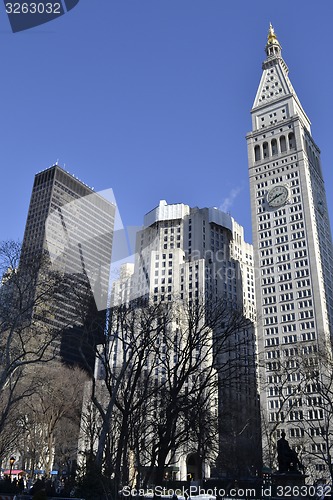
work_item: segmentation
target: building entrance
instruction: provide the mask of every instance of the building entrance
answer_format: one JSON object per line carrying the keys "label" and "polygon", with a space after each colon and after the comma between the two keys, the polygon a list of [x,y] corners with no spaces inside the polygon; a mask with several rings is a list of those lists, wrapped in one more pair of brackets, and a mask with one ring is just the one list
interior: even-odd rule
{"label": "building entrance", "polygon": [[192,453],[188,455],[187,460],[187,480],[190,481],[196,481],[200,479],[200,462],[199,457],[197,453]]}

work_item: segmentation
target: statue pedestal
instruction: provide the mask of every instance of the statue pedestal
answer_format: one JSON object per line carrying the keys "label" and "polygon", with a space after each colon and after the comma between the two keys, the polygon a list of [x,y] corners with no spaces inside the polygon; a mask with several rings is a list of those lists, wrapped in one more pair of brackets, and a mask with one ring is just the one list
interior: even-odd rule
{"label": "statue pedestal", "polygon": [[286,473],[277,473],[272,475],[272,497],[280,498],[295,499],[303,498],[307,496],[306,491],[305,480],[307,476],[303,474],[300,474],[288,472]]}

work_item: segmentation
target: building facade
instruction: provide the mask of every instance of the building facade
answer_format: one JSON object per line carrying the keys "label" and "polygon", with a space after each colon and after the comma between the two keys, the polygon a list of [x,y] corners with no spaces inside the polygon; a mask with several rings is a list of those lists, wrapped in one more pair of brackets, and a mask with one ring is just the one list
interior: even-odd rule
{"label": "building facade", "polygon": [[252,131],[247,135],[252,218],[256,293],[259,360],[260,367],[261,399],[263,418],[266,460],[267,465],[274,465],[277,440],[284,430],[292,444],[318,474],[324,469],[323,461],[319,459],[320,453],[327,451],[322,433],[325,417],[322,400],[313,386],[305,378],[313,378],[316,371],[322,377],[324,369],[318,360],[318,352],[329,354],[333,330],[333,249],[319,149],[312,137],[309,120],[288,77],[288,68],[281,54],[281,46],[271,24],[266,46],[266,58],[263,64],[263,72],[252,110]]}
{"label": "building facade", "polygon": [[[218,447],[199,465],[197,443],[188,438],[187,445],[176,450],[173,460],[173,478],[178,480],[199,479],[210,476],[213,466],[215,474],[252,474],[260,461],[260,426],[255,359],[255,331],[252,323],[255,317],[254,275],[252,245],[245,242],[243,228],[229,215],[215,208],[192,208],[182,203],[168,205],[163,199],[157,207],[145,215],[143,228],[137,233],[135,263],[123,269],[119,280],[113,284],[113,305],[132,302],[170,306],[176,310],[176,321],[171,322],[168,337],[181,336],[190,331],[188,324],[189,311],[197,304],[199,309],[203,304],[213,317],[218,309],[222,313],[224,307],[223,326],[213,325],[201,339],[203,350],[208,337],[212,347],[220,335],[226,344],[216,358],[213,354],[216,371],[217,389],[211,397],[210,411],[216,415]],[[161,350],[165,353],[172,349],[168,356],[177,364],[180,351],[186,347],[170,343],[161,337]],[[197,356],[202,356],[202,371],[206,370],[212,359],[198,346]],[[241,315],[240,325],[232,324],[227,308],[237,310]],[[123,355],[113,350],[110,356],[116,371],[118,359],[123,359]],[[171,368],[163,369],[163,353],[161,367],[156,369],[156,377],[162,378]],[[208,320],[202,316],[199,322]]]}
{"label": "building facade", "polygon": [[[55,344],[57,355],[70,362],[77,362],[76,344],[80,336],[80,328],[84,325],[90,313],[105,310],[107,306],[115,210],[115,205],[102,197],[78,179],[57,165],[55,165],[35,175],[24,236],[20,262],[20,266],[29,265],[29,259],[46,259],[46,265],[67,279],[66,299],[60,292],[51,305],[52,311],[52,320],[48,319],[51,328],[58,330],[60,334]],[[38,291],[38,280],[44,278],[36,276],[35,290],[31,290],[32,295]],[[39,314],[35,307],[31,314]]]}
{"label": "building facade", "polygon": [[247,318],[255,320],[255,303],[253,257],[252,245],[245,242],[243,228],[229,215],[216,208],[191,208],[187,205],[181,204],[168,205],[163,199],[157,207],[144,216],[144,227],[137,235],[135,260],[135,274],[133,278],[131,298],[148,297],[154,301],[172,301],[176,297],[182,300],[192,300],[204,294],[210,302],[217,297],[223,297],[227,300],[242,307]]}

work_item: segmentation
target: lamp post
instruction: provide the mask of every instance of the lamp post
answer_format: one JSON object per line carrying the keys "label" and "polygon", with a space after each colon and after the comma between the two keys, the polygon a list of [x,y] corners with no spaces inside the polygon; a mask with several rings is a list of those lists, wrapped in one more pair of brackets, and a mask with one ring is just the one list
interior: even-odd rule
{"label": "lamp post", "polygon": [[12,456],[9,461],[10,463],[10,481],[12,481],[12,476],[11,478],[12,473],[12,469],[16,459],[14,459],[16,458]]}

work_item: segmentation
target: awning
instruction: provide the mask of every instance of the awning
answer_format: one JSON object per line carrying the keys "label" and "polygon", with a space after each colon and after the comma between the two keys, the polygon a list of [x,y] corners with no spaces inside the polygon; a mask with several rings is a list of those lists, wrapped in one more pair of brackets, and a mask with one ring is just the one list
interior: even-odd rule
{"label": "awning", "polygon": [[27,473],[23,470],[19,470],[13,469],[10,471],[10,469],[6,469],[8,470],[4,470],[3,473],[5,475],[18,475],[25,474]]}

